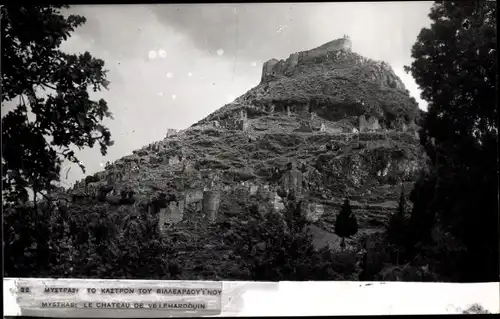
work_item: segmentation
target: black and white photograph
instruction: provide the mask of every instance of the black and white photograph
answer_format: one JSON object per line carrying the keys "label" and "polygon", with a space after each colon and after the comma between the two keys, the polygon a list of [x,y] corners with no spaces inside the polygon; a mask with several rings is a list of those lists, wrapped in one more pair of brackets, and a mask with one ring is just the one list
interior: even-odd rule
{"label": "black and white photograph", "polygon": [[496,1],[429,1],[286,3],[168,3],[44,5],[1,5],[2,189],[4,276],[19,278],[57,278],[239,281],[381,281],[471,283],[499,281],[497,2]]}

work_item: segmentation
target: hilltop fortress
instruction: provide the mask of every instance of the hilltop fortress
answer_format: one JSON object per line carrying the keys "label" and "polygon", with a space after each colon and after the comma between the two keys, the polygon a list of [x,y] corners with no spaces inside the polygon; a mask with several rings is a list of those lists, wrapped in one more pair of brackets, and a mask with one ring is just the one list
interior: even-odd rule
{"label": "hilltop fortress", "polygon": [[300,63],[312,60],[319,57],[326,56],[330,53],[341,50],[345,50],[350,51],[352,47],[352,42],[348,36],[344,36],[343,38],[337,39],[329,42],[311,50],[294,53],[290,55],[288,59],[282,60],[272,59],[264,63],[262,71],[261,82],[264,82],[273,76],[280,75],[286,75]]}

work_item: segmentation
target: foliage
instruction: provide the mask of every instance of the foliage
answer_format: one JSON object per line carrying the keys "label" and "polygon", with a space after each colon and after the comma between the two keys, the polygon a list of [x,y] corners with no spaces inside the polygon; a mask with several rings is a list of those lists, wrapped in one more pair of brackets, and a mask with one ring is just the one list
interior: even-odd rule
{"label": "foliage", "polygon": [[342,238],[341,247],[345,247],[345,238],[355,235],[358,231],[358,226],[356,218],[351,209],[350,204],[348,199],[345,199],[342,207],[340,212],[337,217],[335,223],[335,232],[338,236]]}
{"label": "foliage", "polygon": [[[249,276],[247,280],[266,281],[295,280],[340,280],[353,273],[355,261],[346,257],[335,255],[327,249],[319,251],[314,250],[311,236],[308,232],[307,223],[301,213],[299,203],[289,203],[287,210],[292,212],[283,214],[293,219],[284,218],[280,213],[271,212],[263,217],[257,217],[246,225],[237,230],[239,240],[234,244],[236,257],[247,265]],[[350,263],[339,262],[339,258],[350,261]],[[345,271],[344,275],[336,272],[337,271]]]}
{"label": "foliage", "polygon": [[414,266],[426,266],[436,274],[437,274],[441,281],[453,281],[460,277],[460,275],[463,270],[461,265],[466,261],[467,256],[465,247],[462,242],[451,234],[438,227],[434,227],[432,233],[432,242],[426,244],[421,242],[416,244],[414,248],[415,256],[408,261]]}
{"label": "foliage", "polygon": [[[411,235],[414,241],[429,240],[432,227],[438,226],[449,232],[464,244],[467,249],[461,264],[462,269],[454,280],[465,281],[498,281],[498,219],[497,172],[498,113],[496,104],[498,75],[497,62],[496,1],[436,1],[429,15],[432,21],[431,27],[422,29],[412,50],[413,63],[405,69],[412,74],[422,91],[421,97],[429,102],[428,111],[423,119],[420,134],[421,141],[431,161],[431,171],[422,176],[412,192],[412,200],[415,204],[410,221],[416,228]],[[427,238],[415,236],[419,232]]]}
{"label": "foliage", "polygon": [[373,281],[385,267],[391,264],[391,257],[392,249],[387,243],[386,237],[382,234],[375,233],[369,236],[365,236],[362,241],[363,247],[365,251],[360,265],[362,270],[359,276],[359,280],[364,281]]}
{"label": "foliage", "polygon": [[[146,212],[139,214],[116,211],[108,211],[105,206],[92,206],[85,208],[60,205],[56,206],[42,203],[34,215],[34,207],[21,206],[6,210],[4,214],[5,258],[5,276],[16,277],[62,277],[85,278],[114,278],[171,279],[180,274],[174,259],[169,258],[173,254],[171,242],[161,236],[157,226],[157,217]],[[38,223],[33,222],[35,214],[39,219]]]}
{"label": "foliage", "polygon": [[112,145],[109,130],[101,124],[102,119],[111,116],[105,100],[93,101],[87,91],[91,87],[95,93],[107,87],[106,72],[103,60],[93,58],[88,52],[81,54],[66,54],[59,49],[61,43],[69,38],[71,33],[87,21],[84,17],[75,15],[63,16],[59,10],[69,7],[64,5],[52,5],[48,6],[36,5],[25,6],[13,5],[3,5],[1,9],[2,19],[2,102],[10,101],[18,103],[15,109],[6,114],[2,120],[2,141],[3,187],[4,201],[15,202],[19,199],[25,200],[27,196],[26,188],[30,188],[37,193],[51,189],[51,182],[58,181],[63,159],[76,163],[84,170],[83,166],[76,157],[71,147],[92,147],[99,142],[102,155],[106,154],[108,146]]}
{"label": "foliage", "polygon": [[380,273],[376,275],[375,279],[378,281],[395,281],[418,282],[436,282],[436,275],[429,271],[427,267],[418,267],[406,265],[401,267],[399,266],[391,266],[383,269]]}
{"label": "foliage", "polygon": [[399,264],[399,254],[400,250],[404,249],[406,243],[407,225],[408,221],[406,217],[405,208],[406,201],[405,199],[404,192],[402,191],[399,199],[398,208],[397,212],[392,215],[387,226],[386,232],[389,243],[395,246],[398,252],[396,263]]}
{"label": "foliage", "polygon": [[84,179],[85,183],[86,184],[97,182],[100,180],[98,176],[95,174],[93,175],[86,176],[85,181]]}

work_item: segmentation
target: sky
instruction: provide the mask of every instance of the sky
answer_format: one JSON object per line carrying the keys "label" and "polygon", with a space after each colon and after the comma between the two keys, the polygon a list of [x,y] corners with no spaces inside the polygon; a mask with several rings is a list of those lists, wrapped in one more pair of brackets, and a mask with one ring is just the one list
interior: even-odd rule
{"label": "sky", "polygon": [[[411,63],[411,49],[421,29],[430,25],[429,13],[432,3],[427,1],[393,2],[283,3],[219,4],[74,5],[68,13],[86,16],[87,20],[61,47],[63,51],[74,53],[88,51],[94,56],[103,59],[108,71],[109,89],[94,96],[106,100],[114,118],[103,121],[110,130],[115,144],[110,147],[106,156],[101,156],[98,146],[76,152],[87,169],[87,174],[92,174],[103,169],[104,162],[116,160],[149,143],[163,139],[168,128],[185,129],[258,84],[260,80],[262,64],[272,58],[285,59],[292,53],[311,49],[348,34],[353,42],[352,51],[369,58],[388,62],[423,110],[427,104],[420,99],[420,92],[412,77],[403,71],[403,66]],[[62,185],[67,187],[85,176],[75,164],[63,167],[61,174]]]}

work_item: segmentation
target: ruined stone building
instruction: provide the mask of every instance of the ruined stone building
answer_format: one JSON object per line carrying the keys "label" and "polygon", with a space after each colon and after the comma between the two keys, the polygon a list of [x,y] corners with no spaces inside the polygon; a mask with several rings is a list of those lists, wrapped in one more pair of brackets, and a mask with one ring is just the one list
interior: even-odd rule
{"label": "ruined stone building", "polygon": [[173,129],[169,128],[170,129],[167,129],[166,137],[168,138],[171,137],[176,136],[178,132],[177,133],[177,129]]}
{"label": "ruined stone building", "polygon": [[281,76],[289,74],[299,63],[308,61],[326,55],[331,52],[335,52],[339,50],[351,50],[352,44],[351,40],[348,38],[341,38],[329,42],[311,50],[291,54],[288,59],[282,60],[272,59],[264,63],[262,71],[261,82],[265,82],[275,76]]}
{"label": "ruined stone building", "polygon": [[208,220],[212,222],[216,221],[217,219],[220,203],[220,191],[204,191],[203,194],[203,212]]}
{"label": "ruined stone building", "polygon": [[363,115],[359,117],[359,132],[373,132],[381,130],[381,126],[377,117],[371,116],[367,119],[366,119],[364,115]]}
{"label": "ruined stone building", "polygon": [[176,224],[182,221],[184,212],[184,205],[185,203],[183,199],[178,201],[173,201],[169,202],[166,208],[161,208],[159,212],[159,226],[161,231],[164,231],[164,228],[170,225]]}
{"label": "ruined stone building", "polygon": [[296,197],[300,195],[302,191],[302,184],[303,179],[302,172],[296,168],[296,164],[292,162],[292,168],[286,171],[283,175],[280,180],[280,184],[281,188],[285,190],[288,194],[293,193]]}

